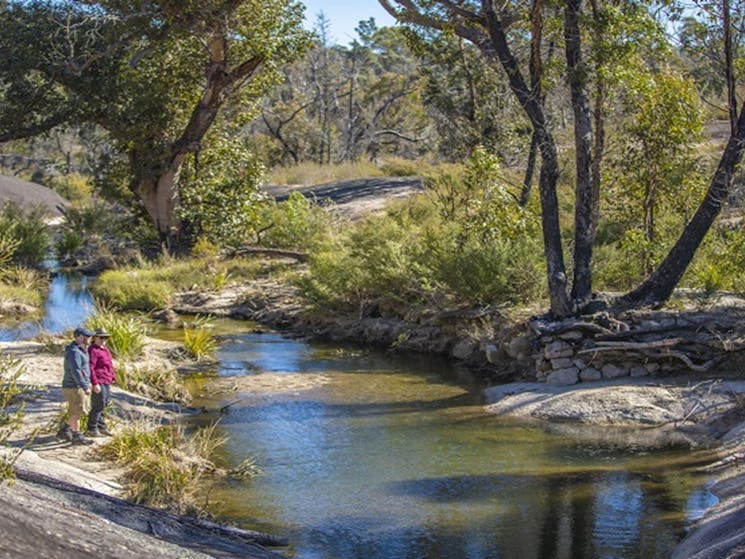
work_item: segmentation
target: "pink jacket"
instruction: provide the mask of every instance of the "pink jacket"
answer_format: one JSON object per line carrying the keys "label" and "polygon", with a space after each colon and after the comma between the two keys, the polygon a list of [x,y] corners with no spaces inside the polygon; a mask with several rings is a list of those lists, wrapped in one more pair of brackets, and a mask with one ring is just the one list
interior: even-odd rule
{"label": "pink jacket", "polygon": [[115,376],[112,356],[108,348],[91,344],[88,349],[90,359],[91,385],[102,384],[110,384],[114,382]]}

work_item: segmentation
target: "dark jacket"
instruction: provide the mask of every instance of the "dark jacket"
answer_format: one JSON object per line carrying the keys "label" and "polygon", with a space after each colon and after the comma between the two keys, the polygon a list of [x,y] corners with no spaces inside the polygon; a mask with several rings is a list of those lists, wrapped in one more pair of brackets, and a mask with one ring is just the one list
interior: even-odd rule
{"label": "dark jacket", "polygon": [[64,374],[62,384],[62,388],[81,388],[87,391],[90,387],[90,369],[88,353],[74,341],[65,347],[64,364]]}
{"label": "dark jacket", "polygon": [[98,346],[93,344],[88,347],[88,352],[90,360],[90,373],[91,384],[95,385],[104,384],[110,384],[114,382],[115,376],[112,356],[108,348],[103,346]]}

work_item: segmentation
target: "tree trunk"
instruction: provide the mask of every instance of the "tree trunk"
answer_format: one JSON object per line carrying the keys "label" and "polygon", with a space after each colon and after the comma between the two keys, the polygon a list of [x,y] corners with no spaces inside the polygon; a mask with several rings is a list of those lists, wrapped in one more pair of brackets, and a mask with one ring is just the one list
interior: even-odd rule
{"label": "tree trunk", "polygon": [[145,178],[137,186],[137,191],[149,216],[157,229],[162,245],[168,252],[172,252],[178,245],[181,231],[181,223],[176,210],[179,200],[178,173],[187,154],[183,154],[173,160],[171,168],[156,178]]}
{"label": "tree trunk", "polygon": [[574,271],[572,298],[575,304],[581,304],[589,300],[592,294],[592,276],[591,265],[596,226],[594,210],[596,206],[591,171],[592,122],[589,99],[586,92],[587,70],[581,56],[581,41],[579,23],[581,0],[567,0],[565,12],[565,46],[572,105],[574,113],[574,127],[576,171]]}
{"label": "tree trunk", "polygon": [[547,121],[540,102],[528,87],[521,74],[518,63],[510,49],[504,29],[491,0],[482,0],[482,7],[486,15],[489,34],[496,55],[507,74],[510,86],[531,122],[538,137],[538,143],[542,158],[539,183],[542,212],[542,225],[549,295],[552,313],[557,316],[566,316],[573,311],[567,290],[567,280],[561,239],[556,188],[559,172],[557,150],[555,142],[547,126]]}
{"label": "tree trunk", "polygon": [[538,136],[534,130],[531,134],[531,140],[524,178],[520,196],[519,199],[519,204],[521,207],[525,207],[529,200],[532,187],[533,175],[534,175],[538,149]]}
{"label": "tree trunk", "polygon": [[730,192],[735,169],[741,160],[745,149],[745,104],[741,109],[740,116],[735,127],[735,134],[731,135],[705,197],[702,203],[674,246],[655,272],[637,288],[621,297],[618,302],[623,306],[634,307],[657,305],[667,300],[680,280],[709,229],[720,212]]}
{"label": "tree trunk", "polygon": [[134,176],[138,178],[132,186],[132,190],[140,197],[154,224],[166,249],[171,251],[178,246],[181,229],[181,222],[177,214],[179,199],[178,176],[188,154],[198,153],[201,148],[201,142],[214,122],[222,105],[244,82],[252,77],[264,59],[260,57],[255,57],[242,62],[230,71],[228,67],[228,51],[225,37],[215,34],[207,44],[211,61],[206,70],[206,84],[199,100],[179,137],[165,148],[168,160],[149,165],[143,165],[152,154],[129,153]]}

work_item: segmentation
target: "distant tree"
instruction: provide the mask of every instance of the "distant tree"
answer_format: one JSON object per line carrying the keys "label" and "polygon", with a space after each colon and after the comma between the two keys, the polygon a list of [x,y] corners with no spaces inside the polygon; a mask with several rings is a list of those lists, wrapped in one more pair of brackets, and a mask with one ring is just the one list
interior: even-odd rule
{"label": "distant tree", "polygon": [[468,157],[476,146],[483,146],[489,151],[498,155],[503,162],[514,163],[519,153],[525,151],[526,138],[530,141],[530,128],[513,96],[496,68],[489,64],[484,64],[483,58],[471,44],[456,36],[445,35],[418,42],[425,64],[420,68],[426,79],[423,95],[423,103],[434,119],[438,134],[438,151],[449,160],[457,161]]}
{"label": "distant tree", "polygon": [[0,106],[0,141],[32,136],[65,122],[76,123],[92,122],[107,130],[117,151],[126,156],[129,169],[129,187],[145,208],[166,247],[175,248],[183,227],[177,211],[180,197],[180,172],[187,159],[197,157],[203,141],[228,103],[253,103],[277,78],[276,67],[303,52],[309,36],[302,28],[303,6],[292,0],[267,0],[259,3],[246,0],[156,0],[144,2],[31,0],[7,2],[0,13],[0,91],[4,93]]}
{"label": "distant tree", "polygon": [[361,22],[357,28],[358,38],[348,46],[332,45],[323,28],[324,20],[320,19],[316,27],[317,43],[305,58],[283,68],[285,79],[263,103],[261,120],[264,128],[280,151],[279,162],[314,161],[321,164],[357,160],[363,157],[373,159],[385,154],[412,156],[420,154],[430,148],[428,133],[429,120],[421,103],[421,78],[418,73],[418,61],[408,48],[406,38],[397,28],[377,28],[373,19]]}

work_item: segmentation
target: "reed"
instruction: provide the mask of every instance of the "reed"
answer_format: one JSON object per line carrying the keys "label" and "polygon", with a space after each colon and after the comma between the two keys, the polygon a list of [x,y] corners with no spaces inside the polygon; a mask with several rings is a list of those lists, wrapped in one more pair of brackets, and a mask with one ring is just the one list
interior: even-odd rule
{"label": "reed", "polygon": [[189,355],[199,361],[203,361],[212,359],[217,348],[217,341],[212,332],[212,323],[209,319],[202,317],[197,317],[194,321],[184,324],[183,330],[184,338],[184,346]]}
{"label": "reed", "polygon": [[175,369],[150,365],[137,365],[129,363],[125,363],[117,369],[117,383],[122,389],[140,394],[155,400],[178,403],[187,406],[191,401],[191,397],[184,384],[182,377]]}
{"label": "reed", "polygon": [[145,337],[147,333],[147,327],[144,319],[135,315],[124,315],[113,311],[105,307],[102,303],[98,303],[96,312],[87,322],[92,329],[101,328],[110,334],[107,344],[113,355],[122,359],[134,359],[143,355],[145,344]]}
{"label": "reed", "polygon": [[183,425],[176,423],[162,425],[151,419],[140,419],[126,425],[108,442],[97,450],[101,456],[125,467],[126,471],[124,475],[129,496],[134,502],[150,506],[163,507],[182,513],[192,513],[201,511],[197,505],[198,496],[210,486],[218,469],[211,459],[212,453],[225,442],[225,438],[218,435],[214,425],[200,430],[191,436],[186,436]]}

